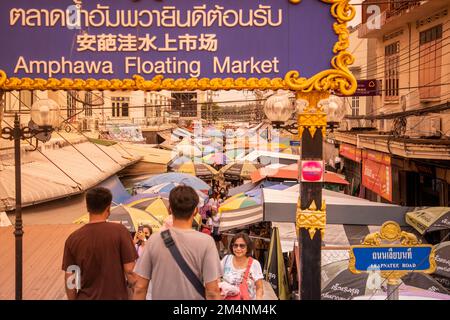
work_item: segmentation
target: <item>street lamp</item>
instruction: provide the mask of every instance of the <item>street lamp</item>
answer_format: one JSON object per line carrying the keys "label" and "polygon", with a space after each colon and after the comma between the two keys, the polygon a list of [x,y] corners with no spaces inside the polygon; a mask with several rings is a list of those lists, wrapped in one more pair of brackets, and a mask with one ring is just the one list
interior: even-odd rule
{"label": "street lamp", "polygon": [[[297,133],[301,142],[301,148],[299,164],[299,196],[295,220],[298,231],[298,236],[300,259],[300,300],[321,300],[321,243],[326,223],[326,209],[325,204],[322,200],[322,185],[324,171],[323,160],[323,139],[326,134],[326,128],[336,126],[344,115],[340,103],[333,97],[329,98],[328,92],[321,92],[297,93],[295,106],[291,101],[286,93],[280,92],[268,98],[264,109],[267,117],[276,127],[284,129],[291,133],[293,129],[297,129]],[[291,116],[295,110],[297,114],[297,125],[291,125],[284,124]],[[321,177],[317,178],[317,170],[319,170]],[[326,123],[328,114],[330,122]],[[305,178],[307,173],[309,173],[309,178]],[[315,175],[315,179],[310,178]]]}
{"label": "street lamp", "polygon": [[21,158],[20,141],[35,137],[39,140],[46,141],[50,140],[51,133],[59,124],[60,109],[57,103],[52,100],[44,99],[33,104],[30,111],[31,121],[27,127],[21,127],[18,113],[15,113],[14,124],[13,128],[6,127],[1,130],[1,138],[9,140],[14,140],[15,177],[15,195],[16,199],[15,216],[15,257],[15,300],[22,300],[22,261],[22,239],[23,235],[22,212],[21,189]]}

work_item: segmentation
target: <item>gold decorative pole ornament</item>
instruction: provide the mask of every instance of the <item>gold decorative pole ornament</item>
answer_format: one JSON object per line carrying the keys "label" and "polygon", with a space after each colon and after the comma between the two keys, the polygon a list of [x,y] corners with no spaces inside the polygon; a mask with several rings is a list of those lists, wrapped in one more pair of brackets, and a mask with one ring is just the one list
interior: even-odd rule
{"label": "gold decorative pole ornament", "polygon": [[299,197],[296,215],[296,224],[299,240],[300,264],[300,300],[321,300],[321,243],[324,235],[326,223],[326,206],[322,198],[322,184],[324,171],[323,160],[323,140],[326,134],[326,115],[320,101],[329,97],[329,92],[312,91],[304,93],[298,92],[296,96],[297,100],[298,124],[299,139],[301,143],[301,156],[299,162]]}

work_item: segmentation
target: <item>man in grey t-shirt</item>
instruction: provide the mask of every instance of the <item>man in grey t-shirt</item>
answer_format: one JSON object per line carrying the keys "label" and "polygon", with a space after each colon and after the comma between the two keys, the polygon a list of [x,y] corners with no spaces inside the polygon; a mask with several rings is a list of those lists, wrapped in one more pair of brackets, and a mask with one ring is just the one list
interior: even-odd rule
{"label": "man in grey t-shirt", "polygon": [[[170,209],[173,216],[173,226],[170,230],[173,239],[184,259],[194,273],[204,285],[206,299],[221,299],[219,285],[219,280],[222,274],[219,256],[213,239],[208,235],[192,229],[192,221],[197,212],[197,207],[199,199],[197,193],[189,186],[178,186],[172,190],[169,197]],[[203,298],[197,291],[185,275],[175,260],[158,232],[150,237],[141,256],[138,260],[134,271],[137,277],[133,299],[138,300],[144,300],[146,296],[150,279],[152,284],[152,300],[202,300]]]}

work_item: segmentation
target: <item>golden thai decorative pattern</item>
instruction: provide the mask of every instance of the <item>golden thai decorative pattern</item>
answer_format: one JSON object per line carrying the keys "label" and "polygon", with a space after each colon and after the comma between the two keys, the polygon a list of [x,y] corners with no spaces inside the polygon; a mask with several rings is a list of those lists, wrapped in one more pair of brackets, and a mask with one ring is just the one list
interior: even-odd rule
{"label": "golden thai decorative pattern", "polygon": [[302,137],[304,129],[308,129],[310,133],[313,139],[317,130],[321,130],[324,138],[326,135],[326,128],[327,122],[325,113],[303,113],[298,116],[299,138],[300,140]]}
{"label": "golden thai decorative pattern", "polygon": [[326,206],[325,201],[322,201],[322,205],[320,209],[318,209],[314,200],[313,201],[308,209],[302,211],[300,204],[300,199],[297,205],[296,221],[296,225],[297,229],[304,228],[308,230],[311,240],[314,238],[316,231],[320,230],[322,239],[324,238],[324,235],[326,223]]}
{"label": "golden thai decorative pattern", "polygon": [[411,246],[418,245],[421,243],[414,234],[405,232],[401,230],[400,226],[396,222],[390,221],[386,221],[382,226],[379,232],[372,233],[367,235],[363,241],[361,245],[374,246],[379,246],[382,244],[382,240],[389,241],[389,242],[398,241],[404,246]]}
{"label": "golden thai decorative pattern", "polygon": [[[161,74],[148,81],[138,75],[133,76],[133,79],[114,79],[110,80],[102,79],[54,79],[8,78],[4,71],[0,70],[0,89],[5,90],[122,90],[143,90],[147,91],[174,90],[180,91],[189,90],[274,90],[282,89],[303,92],[338,90],[345,95],[351,95],[356,91],[357,83],[348,66],[354,62],[354,57],[347,50],[349,46],[349,32],[346,25],[355,15],[355,10],[348,0],[318,0],[331,5],[330,12],[336,20],[333,26],[334,32],[338,35],[338,39],[333,48],[334,56],[331,61],[332,69],[325,70],[309,78],[300,77],[300,72],[295,70],[287,72],[284,78],[239,78],[235,79],[231,78],[222,79],[218,78],[200,78],[180,79],[164,78]],[[302,0],[288,0],[293,4],[299,4]]]}

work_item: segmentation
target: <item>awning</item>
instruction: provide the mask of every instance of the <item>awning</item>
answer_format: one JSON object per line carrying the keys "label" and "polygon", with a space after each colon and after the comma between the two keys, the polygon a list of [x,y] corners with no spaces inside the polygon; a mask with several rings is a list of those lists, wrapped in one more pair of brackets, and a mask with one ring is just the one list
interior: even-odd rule
{"label": "awning", "polygon": [[441,230],[450,229],[450,207],[420,207],[410,212],[406,213],[406,222],[413,227],[422,234],[429,232]]}
{"label": "awning", "polygon": [[[350,196],[344,194],[323,189],[322,196],[326,203],[327,223],[334,224],[373,225],[380,225],[389,220],[397,222],[401,226],[407,226],[405,219],[406,212],[410,211],[410,207],[405,207],[389,204],[374,202],[359,198]],[[296,209],[299,194],[298,185],[282,191],[263,189],[264,213],[264,221],[289,222],[295,221]]]}
{"label": "awning", "polygon": [[[351,245],[360,245],[362,240],[370,233],[378,232],[382,226],[368,225],[331,224],[326,224],[324,238],[322,242],[322,266],[332,262],[349,259],[348,251]],[[272,227],[278,227],[280,234],[280,239],[282,244],[283,252],[294,251],[294,245],[298,246],[298,240],[294,223],[286,223],[272,222]],[[401,227],[402,231],[415,233],[425,244],[425,240],[420,237],[410,226]]]}
{"label": "awning", "polygon": [[[80,193],[96,185],[110,177],[127,166],[138,161],[141,157],[123,149],[120,144],[109,146],[97,145],[90,142],[82,142],[60,148],[46,149],[41,153],[37,151],[24,154],[22,164],[22,205],[27,206]],[[14,210],[15,205],[15,178],[14,165],[4,163],[4,170],[0,171],[0,211]]]}
{"label": "awning", "polygon": [[220,230],[223,231],[235,228],[237,228],[249,225],[263,221],[263,208],[260,204],[256,206],[248,207],[242,209],[232,210],[222,212],[220,220]]}
{"label": "awning", "polygon": [[[284,166],[279,164],[277,168],[272,165],[262,168],[255,172],[251,176],[253,182],[257,182],[261,180],[266,178],[279,179],[294,180],[298,180],[299,175],[298,170],[298,163]],[[342,176],[336,173],[326,171],[324,174],[324,183],[339,184],[345,185],[349,185],[349,182],[345,180]]]}

